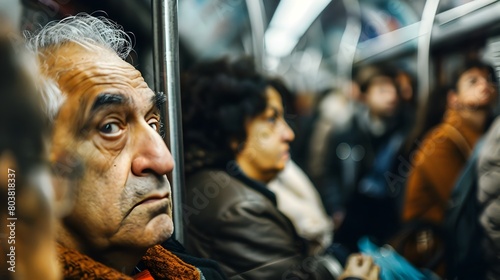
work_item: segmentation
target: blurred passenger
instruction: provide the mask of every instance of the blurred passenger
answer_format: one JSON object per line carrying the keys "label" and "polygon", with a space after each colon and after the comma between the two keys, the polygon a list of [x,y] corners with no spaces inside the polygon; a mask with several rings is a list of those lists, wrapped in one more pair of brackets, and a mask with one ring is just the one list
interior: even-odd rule
{"label": "blurred passenger", "polygon": [[56,255],[54,219],[55,209],[53,202],[54,197],[48,165],[47,143],[49,131],[48,123],[41,109],[35,87],[36,74],[32,71],[35,67],[34,62],[22,48],[23,44],[20,36],[10,28],[5,21],[1,20],[0,35],[0,196],[1,205],[0,216],[0,279],[45,279],[49,280],[60,279],[61,274]]}
{"label": "blurred passenger", "polygon": [[[256,72],[249,60],[229,61],[223,59],[199,64],[184,75],[182,80],[184,143],[186,149],[187,195],[185,210],[188,247],[201,256],[211,258],[219,262],[231,279],[287,279],[291,277],[314,279],[333,279],[340,274],[340,266],[331,256],[308,255],[308,243],[299,237],[292,223],[277,207],[276,196],[266,185],[284,169],[289,159],[289,144],[294,138],[294,133],[285,121],[282,100],[279,92],[269,85],[269,81]],[[348,276],[378,277],[378,267],[374,266],[371,259],[364,258],[350,263],[359,269],[361,265],[369,269],[359,274],[348,274]]]}
{"label": "blurred passenger", "polygon": [[412,104],[416,102],[416,96],[414,86],[415,88],[415,80],[411,75],[410,73],[406,71],[401,70],[397,72],[396,80],[400,93],[402,103],[403,102],[409,103]]}
{"label": "blurred passenger", "polygon": [[122,29],[106,19],[81,14],[50,23],[30,38],[29,46],[37,56],[43,78],[43,98],[53,125],[51,159],[67,154],[81,161],[85,168],[77,185],[74,207],[67,216],[57,221],[57,248],[65,279],[132,279],[132,275],[139,279],[206,279],[200,269],[185,262],[171,252],[159,245],[172,235],[173,230],[170,186],[166,174],[173,169],[173,161],[170,153],[160,135],[160,119],[158,105],[165,101],[164,96],[155,94],[146,84],[138,71],[124,60],[132,49],[129,38]]}
{"label": "blurred passenger", "polygon": [[438,225],[442,223],[452,189],[469,156],[477,141],[487,129],[490,122],[497,97],[497,85],[494,69],[485,64],[477,61],[467,62],[465,66],[457,71],[452,82],[451,89],[448,94],[447,109],[442,123],[429,132],[422,142],[420,147],[411,160],[412,169],[407,181],[406,197],[403,212],[404,221],[418,220],[430,222]]}
{"label": "blurred passenger", "polygon": [[403,119],[404,123],[412,128],[416,119],[417,103],[416,92],[416,83],[415,79],[410,72],[400,69],[397,73],[396,78],[396,82],[401,99],[400,110],[399,109],[400,115]]}
{"label": "blurred passenger", "polygon": [[343,244],[351,251],[356,251],[358,239],[366,235],[373,237],[376,241],[383,242],[397,229],[398,219],[395,202],[392,196],[392,191],[385,175],[392,166],[406,131],[402,123],[396,118],[399,102],[398,92],[395,80],[395,70],[386,66],[367,66],[356,78],[360,88],[363,107],[356,111],[348,125],[343,130],[334,130],[330,137],[325,162],[325,180],[322,193],[328,213],[333,217],[335,226],[338,230],[335,235],[335,242]]}
{"label": "blurred passenger", "polygon": [[[306,131],[298,138],[305,138],[305,140],[301,140],[303,146],[303,156],[305,159],[304,169],[318,189],[322,186],[323,178],[325,170],[324,165],[325,152],[327,148],[328,141],[328,137],[334,129],[340,130],[348,123],[353,114],[356,101],[350,98],[348,94],[340,90],[332,89],[323,93],[315,107],[313,115],[306,125]],[[355,83],[350,83],[354,92],[357,87]]]}
{"label": "blurred passenger", "polygon": [[479,157],[478,168],[478,198],[483,210],[480,218],[480,222],[484,230],[485,236],[481,243],[484,259],[487,264],[486,279],[500,279],[500,246],[500,167],[500,118],[497,118],[485,138],[483,146]]}
{"label": "blurred passenger", "polygon": [[[398,116],[400,124],[406,127],[406,131],[405,138],[397,153],[397,157],[386,176],[390,182],[391,188],[396,204],[397,213],[399,217],[401,216],[404,200],[407,175],[406,173],[407,169],[403,170],[407,165],[409,155],[415,148],[415,139],[420,139],[425,135],[424,131],[428,130],[438,123],[444,112],[444,105],[440,106],[440,96],[430,95],[428,102],[429,106],[424,106],[418,107],[416,85],[416,81],[413,75],[408,71],[399,68],[396,75],[396,82],[400,96],[401,104],[399,105]],[[434,119],[436,115],[424,110],[431,109],[432,106],[432,111],[441,112],[441,116],[438,117],[438,121],[431,124],[427,119]]]}

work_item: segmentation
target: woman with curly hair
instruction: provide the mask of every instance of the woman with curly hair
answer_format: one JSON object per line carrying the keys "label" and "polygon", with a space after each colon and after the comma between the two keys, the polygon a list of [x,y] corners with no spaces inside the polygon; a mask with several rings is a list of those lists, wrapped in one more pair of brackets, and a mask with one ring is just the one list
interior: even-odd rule
{"label": "woman with curly hair", "polygon": [[[332,257],[308,255],[307,243],[298,236],[291,222],[277,208],[275,194],[267,188],[267,184],[284,168],[289,158],[289,144],[294,138],[294,133],[285,121],[282,98],[277,90],[270,86],[269,79],[257,73],[249,58],[231,62],[226,59],[198,64],[183,76],[181,87],[182,94],[185,159],[187,175],[187,197],[184,207],[187,230],[187,247],[195,254],[218,261],[224,271],[233,279],[286,279],[299,276],[311,279],[336,279],[341,269]],[[357,256],[371,274],[376,276],[378,270],[371,260],[361,256]]]}

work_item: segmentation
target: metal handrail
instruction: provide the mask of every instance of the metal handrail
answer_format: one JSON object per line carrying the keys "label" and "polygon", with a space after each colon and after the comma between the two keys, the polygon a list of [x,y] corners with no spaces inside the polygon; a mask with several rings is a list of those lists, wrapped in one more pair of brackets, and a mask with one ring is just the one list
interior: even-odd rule
{"label": "metal handrail", "polygon": [[[496,23],[500,22],[497,11],[500,7],[500,1],[496,0],[484,0],[471,2],[436,15],[432,32],[432,45],[448,41],[452,37],[456,37],[460,34],[474,30],[478,30]],[[416,41],[418,38],[421,22],[417,22],[366,41],[359,43],[355,59],[355,63],[361,63],[365,61],[382,60],[390,58],[406,52],[413,51],[417,49]]]}
{"label": "metal handrail", "polygon": [[164,107],[163,118],[166,126],[165,141],[173,157],[175,166],[170,177],[172,188],[173,222],[175,226],[174,237],[179,242],[184,243],[184,225],[182,213],[182,209],[184,193],[184,172],[182,138],[182,117],[180,95],[179,51],[178,14],[178,4],[177,0],[153,0],[152,3],[154,42],[153,53],[153,60],[155,75],[155,90],[166,94],[167,98],[167,103]]}

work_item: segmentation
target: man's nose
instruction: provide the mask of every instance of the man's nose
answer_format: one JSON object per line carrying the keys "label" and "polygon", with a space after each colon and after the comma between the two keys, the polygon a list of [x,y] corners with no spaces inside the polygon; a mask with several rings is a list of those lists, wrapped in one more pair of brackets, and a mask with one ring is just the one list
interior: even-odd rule
{"label": "man's nose", "polygon": [[132,172],[137,176],[144,176],[153,173],[162,176],[173,170],[174,162],[171,153],[158,133],[148,127],[146,131],[142,130],[138,131],[136,136],[138,141],[135,141],[135,155],[132,161]]}

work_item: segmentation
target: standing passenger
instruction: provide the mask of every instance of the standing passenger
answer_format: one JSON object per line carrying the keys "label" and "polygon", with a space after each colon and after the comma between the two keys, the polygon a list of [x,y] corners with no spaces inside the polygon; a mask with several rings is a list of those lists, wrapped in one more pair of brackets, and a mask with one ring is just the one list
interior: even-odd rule
{"label": "standing passenger", "polygon": [[452,89],[448,94],[448,106],[442,123],[427,134],[411,163],[413,168],[407,181],[406,196],[403,208],[403,217],[404,221],[421,220],[440,225],[443,221],[452,189],[468,158],[477,141],[487,129],[491,119],[497,95],[497,87],[495,73],[492,67],[477,61],[471,61],[458,71],[453,80]]}
{"label": "standing passenger", "polygon": [[347,126],[340,130],[335,130],[330,136],[328,150],[325,159],[325,181],[322,189],[325,206],[332,217],[337,231],[335,235],[335,243],[341,243],[352,251],[357,251],[357,243],[360,237],[367,235],[375,238],[382,243],[396,230],[399,219],[393,192],[386,178],[386,174],[392,167],[398,151],[406,132],[405,128],[397,117],[399,102],[399,98],[395,76],[395,70],[387,66],[365,66],[360,72],[357,79],[361,93],[360,101],[364,106],[357,110]]}

